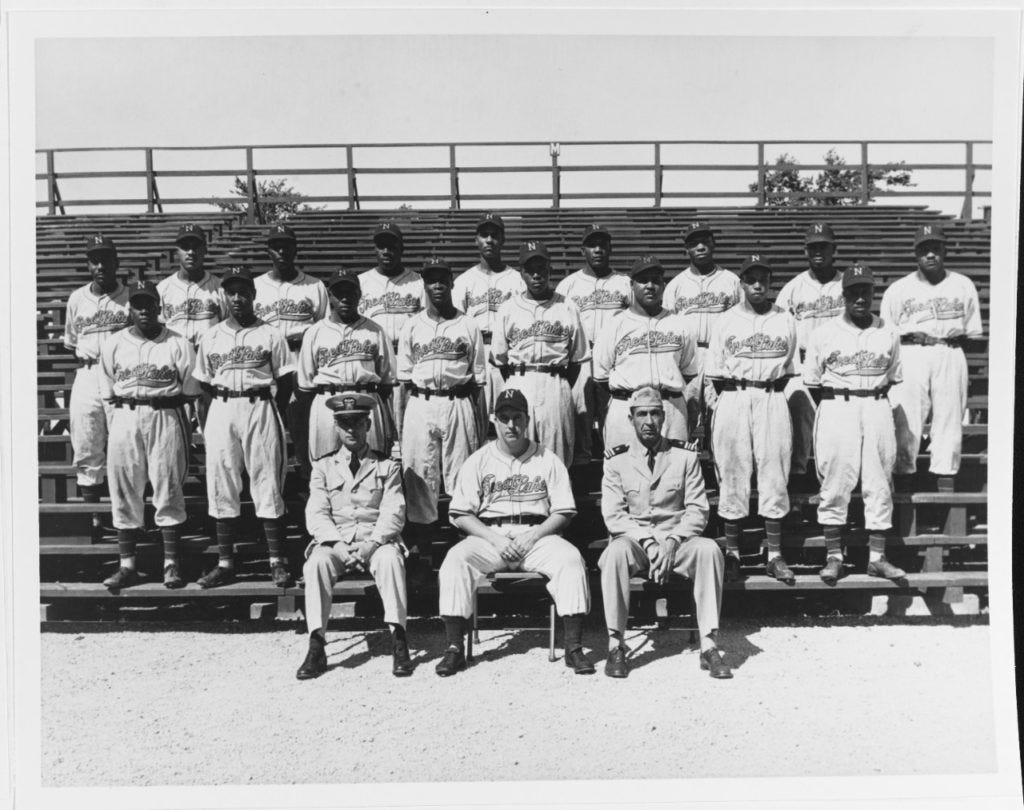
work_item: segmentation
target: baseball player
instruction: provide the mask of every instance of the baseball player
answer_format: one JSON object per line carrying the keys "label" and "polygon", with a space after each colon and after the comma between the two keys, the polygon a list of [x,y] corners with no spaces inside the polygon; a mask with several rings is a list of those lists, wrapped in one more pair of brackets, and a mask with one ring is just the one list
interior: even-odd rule
{"label": "baseball player", "polygon": [[[813,331],[844,311],[841,278],[834,264],[836,253],[836,242],[833,228],[826,222],[812,222],[807,229],[805,236],[805,253],[808,263],[808,269],[789,280],[783,287],[775,301],[776,305],[792,314],[796,321],[798,356],[801,364],[805,355],[808,338]],[[793,430],[793,448],[790,485],[798,490],[807,489],[806,478],[811,447],[815,410],[813,402],[802,382],[802,376],[798,373],[789,379],[785,392],[789,406]]]}
{"label": "baseball player", "polygon": [[[489,345],[496,327],[497,313],[501,305],[513,295],[525,291],[525,285],[516,268],[506,264],[502,257],[502,251],[505,240],[505,226],[501,216],[491,211],[482,215],[477,222],[475,240],[481,259],[479,263],[459,274],[453,289],[453,301],[455,306],[474,319],[482,334],[485,345]],[[485,428],[496,397],[505,385],[499,370],[489,363],[486,382],[483,386],[478,401],[481,428]]]}
{"label": "baseball player", "polygon": [[[583,233],[581,250],[585,261],[584,267],[568,275],[557,285],[556,290],[579,309],[584,332],[591,350],[597,337],[610,323],[612,316],[629,306],[631,298],[630,278],[627,274],[612,271],[610,261],[612,252],[611,235],[601,224],[592,223],[586,227]],[[606,399],[598,398],[593,380],[593,362],[584,362],[573,389],[574,404],[576,411],[576,436],[574,463],[585,464],[589,462],[593,451],[592,430],[596,418],[599,428],[603,431],[608,404]]]}
{"label": "baseball player", "polygon": [[[314,323],[326,317],[328,310],[327,292],[322,282],[296,268],[297,242],[293,229],[281,222],[270,226],[266,240],[267,252],[272,264],[271,270],[255,278],[256,294],[254,309],[257,318],[281,330],[291,352],[293,364],[297,367],[300,349],[306,332]],[[301,479],[308,482],[310,471],[308,444],[309,398],[297,396],[287,405],[286,416]]]}
{"label": "baseball player", "polygon": [[741,291],[738,276],[715,263],[714,254],[716,245],[714,232],[709,223],[695,220],[686,227],[683,234],[685,248],[691,263],[668,283],[664,292],[665,305],[670,311],[687,316],[687,320],[693,330],[696,343],[695,376],[687,387],[686,396],[691,422],[694,426],[706,424],[707,411],[714,406],[715,393],[702,374],[705,355],[709,344],[711,331],[716,318],[740,301]]}
{"label": "baseball player", "polygon": [[758,513],[765,518],[768,575],[791,585],[796,579],[781,555],[782,521],[790,507],[787,485],[792,451],[792,425],[783,389],[794,370],[797,337],[794,317],[770,301],[771,267],[760,255],[752,255],[742,264],[739,277],[745,299],[715,320],[704,368],[718,395],[711,422],[711,445],[719,487],[718,515],[724,520],[726,543],[726,578],[739,580],[740,558],[739,547],[740,523],[750,511],[751,476],[757,473]]}
{"label": "baseball player", "polygon": [[526,291],[512,296],[499,308],[492,339],[490,361],[500,369],[506,386],[521,390],[533,409],[530,415],[531,438],[556,453],[567,467],[572,461],[575,431],[572,389],[580,371],[581,363],[589,359],[589,352],[578,309],[550,287],[550,260],[545,244],[529,240],[521,246],[519,262]]}
{"label": "baseball player", "polygon": [[498,394],[493,418],[497,438],[472,454],[459,472],[449,509],[451,522],[467,536],[448,551],[439,571],[439,611],[445,627],[447,649],[435,672],[445,678],[466,667],[464,642],[478,578],[501,569],[539,572],[548,578],[547,588],[563,621],[565,636],[565,664],[579,674],[592,674],[595,670],[582,648],[583,621],[590,608],[590,594],[585,565],[577,548],[560,536],[576,513],[568,472],[558,456],[528,438],[529,406],[521,391],[509,388]]}
{"label": "baseball player", "polygon": [[902,347],[904,381],[892,389],[891,396],[895,410],[898,445],[896,472],[900,477],[901,487],[909,485],[908,477],[914,475],[925,421],[931,413],[929,472],[937,478],[938,489],[953,489],[952,477],[959,471],[962,442],[962,423],[966,407],[968,374],[963,348],[965,341],[980,338],[983,334],[978,293],[974,283],[963,274],[945,270],[946,240],[941,224],[920,226],[915,237],[915,254],[919,270],[890,284],[882,296],[881,318],[898,331]]}
{"label": "baseball player", "polygon": [[179,229],[176,240],[176,253],[179,267],[177,271],[159,282],[157,288],[162,305],[161,318],[169,328],[188,339],[197,347],[202,334],[227,318],[228,307],[220,287],[220,280],[204,269],[207,246],[205,231],[194,223],[185,223]]}
{"label": "baseball player", "polygon": [[390,340],[381,326],[358,313],[361,292],[359,276],[352,272],[338,270],[329,278],[327,287],[333,314],[328,318],[317,322],[306,332],[298,363],[297,382],[305,400],[312,400],[308,425],[310,455],[313,460],[335,453],[341,445],[331,409],[327,405],[328,398],[341,393],[364,392],[376,403],[372,411],[368,442],[372,450],[390,456],[395,432],[390,401],[395,380],[395,359]]}
{"label": "baseball player", "polygon": [[700,666],[716,679],[733,677],[716,645],[721,607],[724,560],[716,541],[700,535],[707,523],[709,508],[696,443],[665,439],[661,433],[665,418],[665,405],[658,391],[647,386],[633,393],[629,401],[631,422],[635,432],[631,443],[606,450],[603,473],[601,511],[611,539],[599,561],[605,617],[609,636],[609,652],[604,674],[617,678],[628,677],[627,649],[623,639],[629,615],[630,578],[640,573],[659,583],[664,583],[672,572],[692,580],[700,642]]}
{"label": "baseball player", "polygon": [[824,532],[827,560],[819,575],[828,585],[834,585],[842,573],[841,531],[847,520],[850,496],[859,479],[864,505],[865,525],[869,533],[869,559],[867,575],[897,580],[906,574],[885,559],[886,533],[892,526],[892,474],[896,457],[896,442],[892,408],[886,396],[891,386],[902,380],[900,339],[894,327],[871,313],[875,280],[869,266],[857,263],[844,271],[842,279],[845,313],[821,326],[809,338],[803,373],[805,384],[818,405],[814,433],[814,455],[821,485],[818,518]]}
{"label": "baseball player", "polygon": [[656,257],[645,255],[633,263],[630,273],[633,303],[628,308],[612,317],[607,327],[598,334],[593,352],[593,375],[596,384],[608,392],[610,399],[603,438],[606,448],[628,443],[633,432],[627,402],[633,391],[649,385],[660,391],[666,405],[665,433],[667,438],[685,441],[690,436],[683,388],[696,372],[693,334],[683,316],[672,313],[662,306],[665,284],[663,267]]}
{"label": "baseball player", "polygon": [[[220,279],[229,308],[229,318],[204,334],[200,342],[194,375],[212,399],[205,427],[207,489],[210,515],[215,519],[219,557],[218,565],[197,581],[203,589],[228,584],[235,579],[233,553],[235,525],[239,516],[243,469],[249,473],[249,486],[257,518],[261,519],[268,546],[273,584],[288,588],[292,583],[283,554],[284,528],[280,517],[286,512],[282,492],[286,463],[284,433],[281,413],[290,399],[293,367],[291,354],[279,329],[258,319],[254,312],[255,284],[247,267],[232,267]],[[271,391],[276,382],[276,397]]]}
{"label": "baseball player", "polygon": [[154,283],[141,281],[131,283],[129,303],[134,326],[119,333],[103,345],[100,361],[102,397],[112,405],[107,463],[114,525],[117,531],[120,562],[119,569],[102,584],[115,591],[138,582],[135,556],[137,535],[144,530],[144,491],[147,481],[152,484],[156,524],[161,530],[164,553],[164,585],[169,588],[183,587],[178,560],[182,524],[186,521],[183,486],[188,464],[188,452],[191,429],[182,406],[200,393],[199,383],[192,377],[196,354],[190,342],[159,323],[160,300]]}
{"label": "baseball player", "polygon": [[456,309],[452,301],[453,274],[448,263],[436,258],[429,260],[421,269],[428,308],[406,321],[399,338],[398,379],[410,395],[400,444],[407,500],[407,517],[411,523],[428,524],[437,521],[437,501],[442,482],[450,493],[457,472],[480,444],[476,408],[476,396],[485,379],[485,349],[480,331],[473,319]]}
{"label": "baseball player", "polygon": [[325,638],[335,581],[355,570],[367,570],[372,575],[384,605],[384,618],[392,634],[393,676],[402,677],[413,674],[406,635],[407,595],[403,550],[400,534],[406,516],[400,465],[385,454],[371,450],[367,441],[371,413],[379,408],[379,400],[368,394],[353,392],[330,397],[326,406],[332,411],[341,448],[313,462],[310,493],[306,508],[306,528],[312,536],[304,568],[306,624],[309,631],[309,648],[306,658],[295,675],[301,680],[317,677],[327,670]]}
{"label": "baseball player", "polygon": [[[361,295],[358,312],[383,327],[392,344],[393,351],[397,354],[399,334],[406,321],[423,310],[425,303],[422,280],[418,273],[403,266],[404,236],[398,225],[390,220],[377,223],[373,231],[373,239],[377,262],[374,268],[361,274]],[[393,392],[391,403],[394,423],[400,442],[408,393],[400,388]]]}
{"label": "baseball player", "polygon": [[[67,302],[63,342],[65,347],[74,352],[78,367],[72,385],[69,407],[69,428],[77,483],[85,503],[98,503],[105,478],[108,426],[111,414],[109,404],[103,401],[100,385],[102,374],[98,364],[102,347],[116,333],[129,325],[129,292],[116,276],[119,264],[116,246],[113,240],[101,234],[94,234],[86,240],[87,264],[92,280],[71,293]],[[97,543],[103,536],[103,526],[100,514],[92,515],[92,540]]]}

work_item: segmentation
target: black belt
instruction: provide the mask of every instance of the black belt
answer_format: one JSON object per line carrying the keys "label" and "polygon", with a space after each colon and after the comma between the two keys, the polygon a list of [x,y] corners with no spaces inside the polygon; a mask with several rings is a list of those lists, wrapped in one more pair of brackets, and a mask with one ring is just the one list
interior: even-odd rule
{"label": "black belt", "polygon": [[83,368],[90,368],[98,364],[99,361],[96,359],[86,359],[78,358],[77,363],[78,367]]}
{"label": "black belt", "polygon": [[744,390],[749,388],[770,390],[776,392],[782,391],[785,387],[788,378],[779,378],[781,379],[764,381],[758,380],[732,379],[723,379],[719,381],[723,391],[731,391]]}
{"label": "black belt", "polygon": [[804,349],[800,349],[798,350],[799,354],[799,359],[802,364],[805,360],[806,354],[806,350]]}
{"label": "black belt", "polygon": [[247,398],[252,402],[259,400],[272,400],[271,392],[269,387],[261,387],[261,388],[236,391],[221,388],[215,389],[213,396],[225,401],[235,398]]}
{"label": "black belt", "polygon": [[481,330],[482,339],[484,343],[489,345],[492,340],[492,330]]}
{"label": "black belt", "polygon": [[521,363],[519,364],[509,364],[507,367],[510,373],[515,374],[524,375],[528,372],[534,372],[543,373],[564,378],[568,378],[568,371],[565,366],[540,364],[529,364]]}
{"label": "black belt", "polygon": [[397,356],[398,351],[398,347],[399,343],[398,339],[394,339],[390,342],[392,343],[393,350]]}
{"label": "black belt", "polygon": [[113,397],[111,401],[112,405],[116,408],[122,408],[127,407],[132,410],[141,406],[146,406],[156,410],[177,408],[185,404],[188,400],[184,395],[159,397],[144,399],[139,399],[119,397]]}
{"label": "black belt", "polygon": [[709,348],[709,342],[707,341],[697,341],[696,346],[702,348]]}
{"label": "black belt", "polygon": [[880,399],[885,398],[891,385],[887,385],[878,389],[839,389],[828,387],[821,387],[821,393],[822,399],[842,399],[848,401],[850,397]]}
{"label": "black belt", "polygon": [[966,336],[960,336],[949,338],[935,338],[930,336],[900,335],[900,343],[904,345],[929,345],[944,344],[953,347],[962,347],[966,339]]}
{"label": "black belt", "polygon": [[362,392],[378,394],[382,386],[376,383],[367,383],[365,384],[339,385],[316,385],[316,392],[319,394],[339,394],[349,392]]}
{"label": "black belt", "polygon": [[488,526],[497,525],[538,525],[543,523],[547,518],[546,516],[534,515],[525,515],[521,516],[498,517],[490,518],[480,518],[481,522]]}
{"label": "black belt", "polygon": [[473,396],[477,393],[477,387],[475,383],[469,383],[452,388],[439,390],[422,388],[411,383],[406,383],[405,386],[412,396],[422,397],[429,400],[431,397],[446,398],[451,400]]}
{"label": "black belt", "polygon": [[[613,389],[609,391],[612,398],[620,400],[628,400],[632,395],[634,391],[627,391],[619,389]],[[657,389],[663,399],[673,399],[683,396],[683,392],[669,389]]]}

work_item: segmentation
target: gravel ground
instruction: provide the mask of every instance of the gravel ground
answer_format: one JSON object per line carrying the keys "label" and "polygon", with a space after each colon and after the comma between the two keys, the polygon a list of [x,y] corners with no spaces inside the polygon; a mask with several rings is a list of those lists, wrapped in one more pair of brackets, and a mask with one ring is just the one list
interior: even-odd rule
{"label": "gravel ground", "polygon": [[[293,676],[305,653],[305,637],[289,629],[255,632],[161,629],[43,633],[42,785],[47,786],[335,783],[515,779],[585,779],[972,773],[995,770],[988,626],[975,622],[887,623],[881,620],[730,622],[721,641],[736,672],[732,681],[713,681],[698,668],[698,652],[687,646],[685,632],[629,631],[634,670],[626,681],[595,676],[576,676],[559,661],[547,662],[545,633],[527,630],[482,630],[476,663],[455,677],[441,681],[432,670],[444,642],[436,620],[416,622],[409,627],[417,669],[411,679],[392,678],[387,636],[373,625],[353,631],[351,621],[329,635],[330,671],[318,680],[300,683]],[[598,662],[605,650],[599,629],[587,630]]]}

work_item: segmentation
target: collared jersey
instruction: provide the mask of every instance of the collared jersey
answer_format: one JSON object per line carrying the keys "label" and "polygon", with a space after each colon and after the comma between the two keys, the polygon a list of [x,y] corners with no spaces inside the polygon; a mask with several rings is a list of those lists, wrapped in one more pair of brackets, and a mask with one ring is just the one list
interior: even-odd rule
{"label": "collared jersey", "polygon": [[112,293],[96,295],[91,291],[91,283],[74,290],[69,297],[66,309],[63,342],[65,347],[74,351],[77,357],[87,360],[99,360],[102,347],[114,334],[130,325],[129,290],[119,281]]}
{"label": "collared jersey", "polygon": [[99,385],[102,398],[109,398],[113,396],[135,399],[198,395],[201,389],[192,374],[196,359],[195,350],[189,341],[165,327],[152,339],[146,338],[135,326],[120,332],[103,346],[100,362],[102,373]]}
{"label": "collared jersey", "polygon": [[557,292],[549,299],[542,301],[532,300],[524,292],[513,296],[502,305],[497,313],[496,328],[492,338],[491,355],[498,365],[522,363],[565,366],[571,363],[580,363],[590,356],[578,309]]}
{"label": "collared jersey", "polygon": [[612,272],[608,275],[600,278],[587,266],[561,279],[556,288],[556,293],[561,294],[578,308],[586,338],[592,346],[597,336],[609,323],[613,316],[630,305],[632,298],[631,279],[624,273]]}
{"label": "collared jersey", "polygon": [[316,322],[326,317],[328,310],[328,293],[322,282],[298,270],[296,277],[290,281],[274,280],[268,272],[254,278],[256,292],[254,307],[255,314],[262,320],[280,329],[285,337],[305,332]]}
{"label": "collared jersey", "polygon": [[792,314],[796,323],[798,349],[806,350],[808,338],[813,331],[834,317],[843,314],[845,307],[842,291],[842,274],[837,272],[832,280],[822,284],[810,269],[800,273],[786,283],[775,300],[776,305]]}
{"label": "collared jersey", "polygon": [[673,312],[687,316],[694,333],[694,339],[701,344],[709,343],[712,326],[718,316],[741,301],[741,288],[739,279],[736,274],[717,265],[709,274],[703,276],[692,264],[668,282],[664,292],[664,306]]}
{"label": "collared jersey", "polygon": [[794,356],[796,349],[796,327],[793,315],[774,304],[765,314],[758,314],[745,301],[720,316],[713,326],[708,354],[705,360],[705,374],[712,377],[764,381],[775,380],[794,374]]}
{"label": "collared jersey", "polygon": [[557,454],[531,441],[522,455],[514,458],[500,449],[496,441],[492,441],[470,455],[457,474],[449,510],[453,516],[471,514],[483,518],[494,518],[528,516],[548,516],[555,513],[575,515],[576,509],[567,469]]}
{"label": "collared jersey", "polygon": [[201,382],[235,391],[239,391],[271,386],[274,380],[294,370],[289,349],[279,330],[259,320],[249,327],[241,327],[234,318],[229,318],[207,331],[200,340],[193,376]]}
{"label": "collared jersey", "polygon": [[425,303],[423,283],[420,275],[409,269],[392,278],[385,275],[375,268],[360,274],[361,296],[358,309],[360,314],[371,319],[383,327],[388,339],[394,343],[398,338],[402,328],[407,320],[425,308]]}
{"label": "collared jersey", "polygon": [[205,270],[203,276],[198,283],[181,277],[175,272],[158,283],[157,290],[161,299],[161,320],[174,331],[198,345],[198,341],[204,333],[228,317],[228,306],[219,279]]}
{"label": "collared jersey", "polygon": [[942,281],[934,285],[927,281],[922,272],[919,270],[894,282],[883,293],[880,316],[900,333],[921,332],[936,338],[948,338],[962,336],[976,338],[983,334],[978,293],[972,281],[963,274],[947,271]]}
{"label": "collared jersey", "polygon": [[632,307],[615,315],[605,329],[596,338],[593,357],[593,378],[599,381],[607,380],[611,389],[633,390],[647,385],[680,392],[686,384],[682,376],[696,374],[694,338],[683,316],[671,313],[665,308],[654,318]]}
{"label": "collared jersey", "polygon": [[500,272],[493,271],[482,262],[461,273],[455,280],[453,290],[453,304],[474,319],[481,331],[489,334],[496,331],[497,313],[502,304],[515,294],[525,292],[526,286],[518,269],[510,265]]}
{"label": "collared jersey", "polygon": [[398,356],[398,379],[413,382],[416,386],[433,390],[443,390],[475,381],[482,385],[485,379],[485,352],[481,333],[473,319],[461,312],[448,321],[424,310],[408,320],[400,333]]}
{"label": "collared jersey", "polygon": [[902,381],[899,336],[893,327],[875,315],[869,328],[860,329],[844,314],[833,319],[820,327],[810,337],[803,369],[803,380],[808,386],[820,385],[839,389],[868,390],[881,388],[888,384]]}
{"label": "collared jersey", "polygon": [[350,325],[328,318],[317,322],[307,330],[299,355],[297,370],[297,383],[303,390],[313,390],[318,385],[351,385],[383,382],[390,383],[395,381],[395,359],[390,342],[380,325],[364,317],[360,317]]}

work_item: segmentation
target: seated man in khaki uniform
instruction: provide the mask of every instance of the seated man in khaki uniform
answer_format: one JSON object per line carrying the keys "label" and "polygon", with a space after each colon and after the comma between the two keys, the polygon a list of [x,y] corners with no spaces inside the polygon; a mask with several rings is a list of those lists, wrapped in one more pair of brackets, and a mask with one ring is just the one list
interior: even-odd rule
{"label": "seated man in khaki uniform", "polygon": [[313,461],[306,515],[307,530],[313,537],[304,567],[306,623],[310,633],[307,657],[295,675],[300,681],[317,677],[327,670],[325,635],[335,581],[355,570],[370,570],[382,598],[385,622],[391,627],[393,646],[393,675],[401,677],[413,674],[406,637],[407,595],[403,547],[400,535],[406,517],[400,465],[388,456],[370,449],[367,440],[371,413],[377,404],[374,397],[360,393],[346,393],[330,398],[325,404],[333,411],[341,446],[336,452]]}
{"label": "seated man in khaki uniform", "polygon": [[628,676],[627,650],[623,640],[629,613],[630,577],[641,573],[657,583],[664,583],[673,572],[692,580],[701,648],[700,666],[714,678],[732,678],[731,670],[721,657],[716,640],[721,607],[724,557],[715,541],[700,535],[707,523],[709,507],[695,443],[663,438],[665,411],[660,393],[651,387],[637,389],[629,399],[630,419],[636,434],[632,442],[606,450],[602,486],[602,515],[612,538],[599,561],[606,622],[609,635],[609,653],[604,674],[621,679]]}

